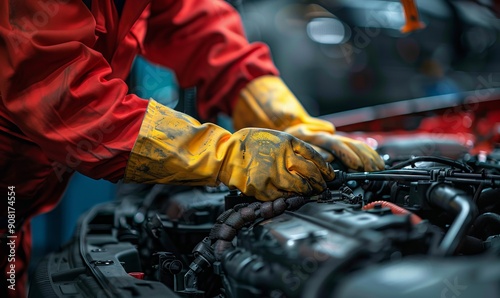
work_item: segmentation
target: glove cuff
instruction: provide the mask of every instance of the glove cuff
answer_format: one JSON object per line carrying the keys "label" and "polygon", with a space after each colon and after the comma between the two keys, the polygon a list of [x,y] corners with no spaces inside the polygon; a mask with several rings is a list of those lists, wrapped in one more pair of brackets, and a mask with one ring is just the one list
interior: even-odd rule
{"label": "glove cuff", "polygon": [[167,183],[193,185],[216,185],[218,173],[221,167],[224,156],[217,148],[219,144],[231,136],[229,132],[220,127],[213,124],[201,124],[194,118],[166,107],[151,99],[147,109],[136,141],[130,155],[125,171],[124,182],[153,183]]}

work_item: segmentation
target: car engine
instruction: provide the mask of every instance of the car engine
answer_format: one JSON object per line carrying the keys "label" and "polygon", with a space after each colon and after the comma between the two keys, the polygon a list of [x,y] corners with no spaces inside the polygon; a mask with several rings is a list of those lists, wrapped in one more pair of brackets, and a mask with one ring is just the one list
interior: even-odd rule
{"label": "car engine", "polygon": [[348,172],[338,163],[335,178],[324,193],[309,197],[288,197],[269,202],[259,202],[236,191],[221,187],[191,188],[156,184],[143,192],[124,196],[119,200],[97,206],[81,217],[74,239],[59,251],[49,255],[40,263],[31,284],[29,297],[306,297],[500,297],[500,150],[472,155],[458,145],[454,145],[452,152],[463,152],[460,157],[416,156],[402,160],[393,147],[384,171],[365,173]]}

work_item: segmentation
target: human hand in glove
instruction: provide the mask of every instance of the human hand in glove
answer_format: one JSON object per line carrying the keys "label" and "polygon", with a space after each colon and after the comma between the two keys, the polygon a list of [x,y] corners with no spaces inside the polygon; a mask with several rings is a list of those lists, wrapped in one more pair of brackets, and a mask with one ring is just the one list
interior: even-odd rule
{"label": "human hand in glove", "polygon": [[216,185],[219,181],[233,188],[237,188],[245,194],[261,200],[271,200],[291,194],[303,194],[308,195],[321,192],[326,188],[326,182],[334,178],[333,170],[312,147],[287,133],[266,129],[249,128],[240,130],[232,134],[220,127],[210,123],[202,124],[190,116],[177,112],[151,100],[141,127],[139,134],[128,161],[124,179],[125,182],[155,183],[167,183],[193,185]]}
{"label": "human hand in glove", "polygon": [[384,169],[384,162],[376,152],[365,143],[335,134],[335,127],[329,122],[310,116],[280,78],[275,76],[263,76],[252,81],[242,90],[234,108],[233,115],[235,129],[252,126],[274,129],[287,132],[298,138],[311,144],[318,151],[329,161],[333,160],[333,156],[339,158],[348,168],[360,171],[372,171]]}

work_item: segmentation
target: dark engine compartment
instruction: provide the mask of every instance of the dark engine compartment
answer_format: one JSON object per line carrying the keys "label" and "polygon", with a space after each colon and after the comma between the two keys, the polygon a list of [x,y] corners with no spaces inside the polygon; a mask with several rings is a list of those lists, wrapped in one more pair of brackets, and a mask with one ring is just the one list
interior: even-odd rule
{"label": "dark engine compartment", "polygon": [[272,202],[260,202],[225,188],[191,188],[156,185],[143,194],[126,196],[118,201],[97,206],[81,218],[73,241],[59,251],[48,256],[40,264],[30,286],[30,297],[328,297],[500,297],[500,200],[500,149],[489,154],[471,155],[466,153],[455,159],[435,156],[418,156],[402,162],[393,156],[384,171],[369,173],[349,173],[339,169],[328,190],[318,196],[282,198]]}

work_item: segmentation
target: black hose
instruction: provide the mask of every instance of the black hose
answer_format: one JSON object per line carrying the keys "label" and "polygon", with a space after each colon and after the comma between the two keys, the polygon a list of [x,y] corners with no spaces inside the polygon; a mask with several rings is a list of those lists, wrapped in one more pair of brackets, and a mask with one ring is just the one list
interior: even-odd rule
{"label": "black hose", "polygon": [[450,159],[442,157],[426,156],[420,156],[413,158],[403,162],[397,164],[388,169],[392,170],[395,169],[399,169],[412,165],[412,166],[417,162],[433,162],[440,163],[442,164],[451,166],[471,173],[474,172],[472,168],[466,164]]}
{"label": "black hose", "polygon": [[492,206],[494,208],[499,202],[500,204],[500,189],[498,188],[490,188],[492,189],[487,189],[481,192],[477,202],[476,202],[480,210],[485,211],[484,209],[488,208],[489,212]]}
{"label": "black hose", "polygon": [[500,215],[493,213],[489,212],[479,215],[474,222],[471,232],[472,235],[476,235],[482,239],[484,240],[489,236],[486,228],[489,226],[494,226],[495,228],[495,232],[493,233],[500,233]]}
{"label": "black hose", "polygon": [[443,183],[438,183],[431,186],[427,194],[427,198],[430,203],[441,208],[446,211],[457,215],[455,219],[445,235],[437,249],[436,254],[440,256],[449,256],[453,254],[466,235],[478,213],[477,207],[466,193]]}
{"label": "black hose", "polygon": [[495,164],[492,164],[484,162],[477,162],[473,165],[478,168],[483,168],[495,170],[498,173],[500,173],[500,166]]}
{"label": "black hose", "polygon": [[480,183],[477,189],[476,190],[473,198],[473,202],[476,203],[477,203],[480,196],[485,186],[485,184],[484,183]]}

